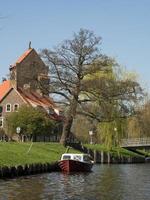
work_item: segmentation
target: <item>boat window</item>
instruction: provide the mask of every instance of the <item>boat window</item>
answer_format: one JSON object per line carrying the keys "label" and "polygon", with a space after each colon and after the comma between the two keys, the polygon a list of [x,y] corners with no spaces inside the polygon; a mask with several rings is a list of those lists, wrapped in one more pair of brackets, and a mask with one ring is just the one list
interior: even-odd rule
{"label": "boat window", "polygon": [[90,161],[90,157],[88,155],[84,155],[84,161]]}
{"label": "boat window", "polygon": [[79,155],[75,155],[74,158],[74,160],[79,160],[80,161],[81,160],[81,156]]}
{"label": "boat window", "polygon": [[70,160],[71,158],[72,157],[68,155],[64,155],[63,158],[65,160]]}

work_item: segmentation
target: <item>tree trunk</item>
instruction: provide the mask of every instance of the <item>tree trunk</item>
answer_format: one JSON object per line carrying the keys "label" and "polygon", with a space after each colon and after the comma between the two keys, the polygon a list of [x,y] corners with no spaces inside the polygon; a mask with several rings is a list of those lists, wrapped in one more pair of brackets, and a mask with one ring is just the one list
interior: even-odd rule
{"label": "tree trunk", "polygon": [[71,133],[71,129],[73,122],[73,120],[76,114],[77,104],[78,104],[77,102],[77,98],[74,98],[71,103],[70,108],[68,112],[63,126],[63,130],[62,135],[60,141],[60,143],[64,145],[65,147],[69,141],[70,137],[69,137]]}
{"label": "tree trunk", "polygon": [[69,138],[71,131],[71,129],[73,121],[73,117],[71,115],[69,116],[68,116],[64,123],[63,128],[62,137],[61,135],[60,143],[64,145],[65,147],[67,144],[68,141],[69,143]]}

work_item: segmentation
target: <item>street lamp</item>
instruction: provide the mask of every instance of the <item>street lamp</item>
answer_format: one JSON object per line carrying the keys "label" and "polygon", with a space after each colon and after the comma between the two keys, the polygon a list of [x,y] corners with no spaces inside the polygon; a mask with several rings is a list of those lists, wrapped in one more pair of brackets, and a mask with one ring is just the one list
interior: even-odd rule
{"label": "street lamp", "polygon": [[21,130],[21,128],[19,127],[16,128],[16,133],[19,134],[20,134]]}
{"label": "street lamp", "polygon": [[113,138],[113,141],[114,147],[117,143],[117,134],[116,136],[117,132],[117,128],[115,126],[114,129],[115,134]]}
{"label": "street lamp", "polygon": [[114,126],[114,131],[117,132],[117,128],[115,127]]}
{"label": "street lamp", "polygon": [[19,140],[21,140],[20,135],[21,129],[22,128],[18,127],[16,128],[16,132],[19,136]]}
{"label": "street lamp", "polygon": [[90,144],[93,144],[93,136],[94,134],[92,130],[89,131],[90,140]]}

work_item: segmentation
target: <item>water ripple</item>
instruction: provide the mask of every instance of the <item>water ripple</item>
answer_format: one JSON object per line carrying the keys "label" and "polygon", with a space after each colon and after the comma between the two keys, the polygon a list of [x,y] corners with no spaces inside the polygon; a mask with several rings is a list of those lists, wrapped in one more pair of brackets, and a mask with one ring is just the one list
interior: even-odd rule
{"label": "water ripple", "polygon": [[16,179],[8,180],[0,180],[0,200],[60,200],[80,200],[78,199],[87,200],[148,200],[150,195],[150,164],[140,164],[136,165],[95,165],[92,173],[82,173],[64,174],[59,172],[57,173],[50,173],[32,176],[29,176]]}

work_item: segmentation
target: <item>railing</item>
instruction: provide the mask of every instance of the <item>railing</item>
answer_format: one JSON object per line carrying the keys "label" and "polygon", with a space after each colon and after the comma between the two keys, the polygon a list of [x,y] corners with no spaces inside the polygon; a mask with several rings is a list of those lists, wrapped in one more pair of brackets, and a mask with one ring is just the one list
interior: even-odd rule
{"label": "railing", "polygon": [[122,147],[135,146],[150,146],[150,138],[133,138],[129,139],[122,139],[121,142],[120,146]]}

